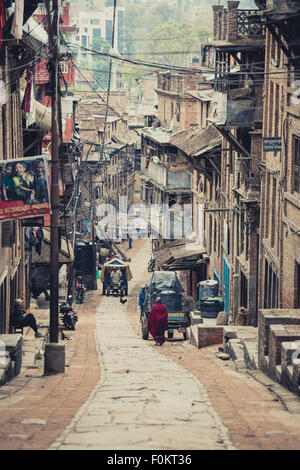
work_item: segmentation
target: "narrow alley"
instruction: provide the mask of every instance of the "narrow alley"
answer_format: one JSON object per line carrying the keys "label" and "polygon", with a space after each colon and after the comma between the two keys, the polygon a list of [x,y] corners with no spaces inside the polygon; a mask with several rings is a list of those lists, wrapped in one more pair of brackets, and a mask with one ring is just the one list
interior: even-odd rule
{"label": "narrow alley", "polygon": [[198,350],[176,335],[160,348],[156,348],[152,339],[145,341],[141,339],[136,293],[141,282],[149,276],[144,263],[145,255],[149,249],[149,242],[145,240],[136,240],[130,254],[133,277],[127,303],[122,306],[117,298],[102,296],[99,289],[95,292],[88,293],[86,302],[79,311],[80,320],[77,328],[66,345],[67,362],[66,373],[47,377],[38,369],[29,370],[1,388],[0,402],[1,448],[27,449],[88,450],[167,450],[175,449],[198,450],[295,449],[300,447],[300,425],[297,414],[290,414],[274,394],[247,373],[238,373],[230,367],[230,361],[225,363],[216,358],[217,346],[212,346]]}
{"label": "narrow alley", "polygon": [[[120,305],[118,299],[111,297],[104,297],[97,308],[96,315],[96,340],[101,372],[101,378],[87,401],[79,411],[71,424],[51,447],[58,449],[193,449],[226,449],[233,447],[226,429],[211,404],[204,387],[193,375],[155,349],[151,347],[151,341],[143,341],[140,336],[133,331],[128,319],[126,305]],[[145,245],[134,256],[131,266],[134,280],[141,279],[144,274]],[[140,240],[146,245],[149,251],[150,243]]]}

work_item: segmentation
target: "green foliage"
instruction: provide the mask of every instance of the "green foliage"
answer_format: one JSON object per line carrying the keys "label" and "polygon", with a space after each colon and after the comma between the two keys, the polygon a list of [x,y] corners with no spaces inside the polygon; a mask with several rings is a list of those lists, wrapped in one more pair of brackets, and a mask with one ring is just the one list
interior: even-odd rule
{"label": "green foliage", "polygon": [[[105,56],[102,56],[94,54],[93,57],[93,74],[95,79],[97,83],[95,88],[108,89],[109,71],[109,58]],[[93,38],[92,49],[100,52],[110,52],[110,45],[107,41],[102,38]]]}
{"label": "green foliage", "polygon": [[124,66],[122,70],[122,76],[121,74],[122,81],[126,90],[128,91],[136,87],[141,95],[143,92],[143,76],[147,73],[149,73],[149,69],[144,69],[140,67],[137,68],[133,67]]}
{"label": "green foliage", "polygon": [[203,27],[199,28],[189,24],[172,21],[157,26],[148,37],[144,44],[144,60],[163,63],[170,65],[184,66],[188,65],[191,60],[191,55],[195,55],[201,51],[201,45],[209,35],[210,33],[209,29]]}

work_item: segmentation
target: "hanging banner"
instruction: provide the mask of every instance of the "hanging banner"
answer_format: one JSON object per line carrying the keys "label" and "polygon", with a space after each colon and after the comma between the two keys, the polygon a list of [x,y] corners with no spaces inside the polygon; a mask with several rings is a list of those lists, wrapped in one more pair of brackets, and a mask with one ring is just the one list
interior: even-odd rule
{"label": "hanging banner", "polygon": [[0,222],[17,219],[42,216],[50,214],[50,198],[48,161],[43,157],[32,157],[10,160],[0,160]]}

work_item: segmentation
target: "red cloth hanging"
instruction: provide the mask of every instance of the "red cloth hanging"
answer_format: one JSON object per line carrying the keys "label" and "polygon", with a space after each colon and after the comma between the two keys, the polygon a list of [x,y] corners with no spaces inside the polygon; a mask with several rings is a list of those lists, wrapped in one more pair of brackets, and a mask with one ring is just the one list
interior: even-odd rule
{"label": "red cloth hanging", "polygon": [[0,47],[2,46],[3,30],[5,26],[6,21],[5,18],[5,13],[3,4],[3,0],[0,0]]}

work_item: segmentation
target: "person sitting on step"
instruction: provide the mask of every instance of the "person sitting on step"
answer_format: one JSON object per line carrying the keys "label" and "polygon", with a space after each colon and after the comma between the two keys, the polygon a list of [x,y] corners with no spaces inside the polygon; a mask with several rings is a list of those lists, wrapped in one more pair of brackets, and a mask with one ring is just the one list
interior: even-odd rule
{"label": "person sitting on step", "polygon": [[11,324],[16,328],[22,328],[26,326],[28,326],[32,328],[35,333],[35,337],[40,337],[44,336],[42,335],[38,332],[38,329],[35,317],[30,313],[26,315],[26,311],[25,311],[22,299],[21,300],[20,298],[15,300],[14,304],[14,308],[11,319]]}

